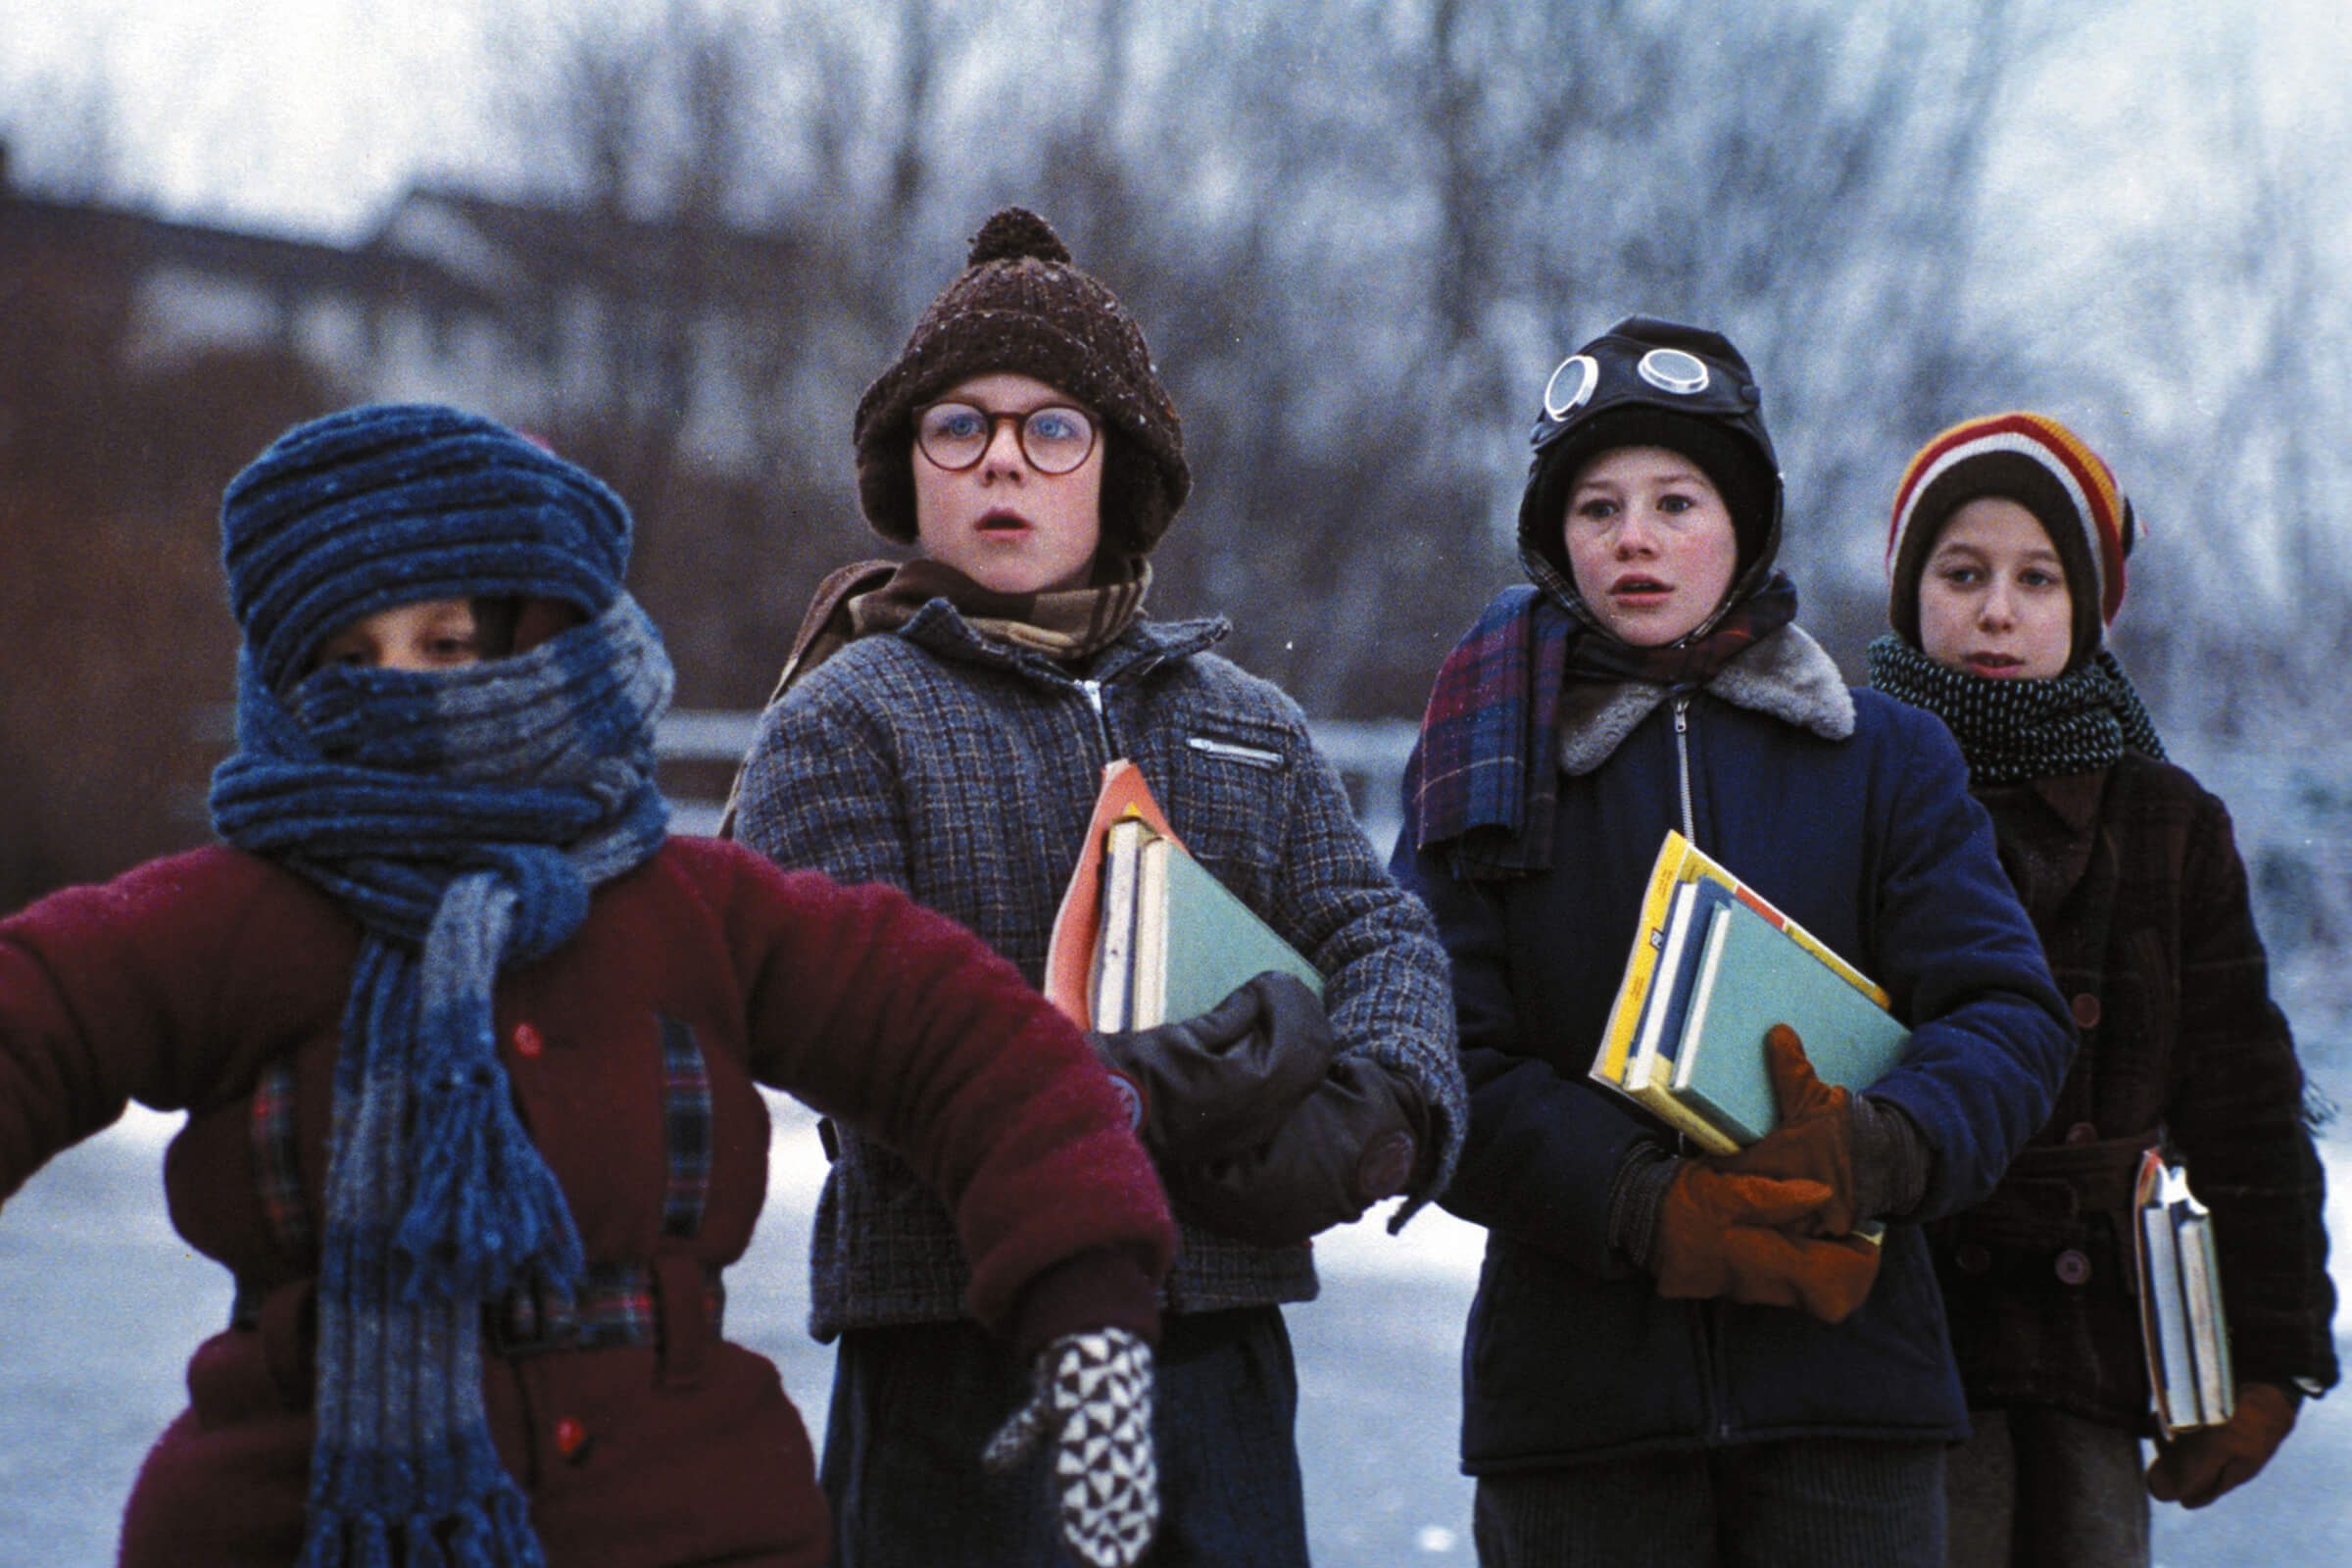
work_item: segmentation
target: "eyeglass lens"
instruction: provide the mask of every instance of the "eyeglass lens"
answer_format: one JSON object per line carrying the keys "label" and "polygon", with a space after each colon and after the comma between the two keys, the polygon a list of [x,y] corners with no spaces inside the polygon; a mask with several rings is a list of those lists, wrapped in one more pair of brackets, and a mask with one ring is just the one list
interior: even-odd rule
{"label": "eyeglass lens", "polygon": [[971,467],[981,461],[1000,421],[1014,421],[1021,450],[1031,466],[1045,474],[1063,474],[1078,468],[1092,452],[1096,434],[1093,420],[1079,409],[1053,405],[1022,414],[992,412],[968,404],[945,403],[923,410],[917,425],[917,440],[926,457],[938,466],[953,471]]}

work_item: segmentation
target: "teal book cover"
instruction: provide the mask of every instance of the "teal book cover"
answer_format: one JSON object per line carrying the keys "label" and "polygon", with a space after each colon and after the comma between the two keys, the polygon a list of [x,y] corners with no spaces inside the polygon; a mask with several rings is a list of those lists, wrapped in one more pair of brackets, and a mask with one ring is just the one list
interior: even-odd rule
{"label": "teal book cover", "polygon": [[1147,926],[1160,924],[1159,931],[1139,930],[1139,940],[1156,943],[1162,983],[1158,1021],[1187,1019],[1215,1006],[1236,987],[1261,972],[1273,970],[1294,973],[1320,998],[1325,985],[1319,972],[1192,857],[1163,840],[1150,848],[1166,856],[1164,909],[1140,916]]}
{"label": "teal book cover", "polygon": [[1683,1101],[1744,1146],[1765,1135],[1778,1119],[1765,1059],[1764,1036],[1775,1023],[1787,1023],[1798,1032],[1817,1074],[1824,1082],[1858,1090],[1874,1082],[1899,1061],[1909,1035],[1902,1024],[1852,984],[1746,906],[1726,901],[1713,913],[1675,1064],[1675,1086]]}

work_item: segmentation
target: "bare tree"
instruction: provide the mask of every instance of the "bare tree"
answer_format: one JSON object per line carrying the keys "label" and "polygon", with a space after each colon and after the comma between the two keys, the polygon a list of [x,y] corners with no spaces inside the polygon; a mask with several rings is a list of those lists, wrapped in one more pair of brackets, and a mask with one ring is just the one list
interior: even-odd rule
{"label": "bare tree", "polygon": [[[808,260],[771,321],[731,327],[727,349],[777,505],[849,508],[846,413],[991,205],[1013,198],[1043,209],[1144,318],[1186,417],[1197,496],[1160,554],[1162,612],[1248,607],[1231,650],[1324,712],[1409,712],[1438,658],[1486,592],[1507,576],[1529,392],[1568,345],[1629,310],[1719,323],[1757,361],[1791,470],[1796,555],[1859,616],[1877,614],[1848,540],[1824,545],[1811,519],[1868,512],[1961,367],[1995,352],[1957,325],[1975,194],[1990,124],[2053,0],[2013,0],[1932,16],[1893,0],[1811,1],[1693,20],[1664,0],[1531,8],[1496,0],[1346,0],[1306,9],[1237,0],[1153,12],[1105,0],[955,13],[933,0],[897,0],[855,18],[808,2],[758,13],[679,2],[643,30],[578,24],[567,47],[594,60],[549,76],[586,191],[624,218],[691,231],[719,214],[802,245]],[[676,351],[617,361],[601,396],[658,450],[676,452],[685,384],[702,372],[683,323],[709,315],[686,289],[683,308],[634,334]],[[816,530],[841,553],[865,547],[853,531]]]}

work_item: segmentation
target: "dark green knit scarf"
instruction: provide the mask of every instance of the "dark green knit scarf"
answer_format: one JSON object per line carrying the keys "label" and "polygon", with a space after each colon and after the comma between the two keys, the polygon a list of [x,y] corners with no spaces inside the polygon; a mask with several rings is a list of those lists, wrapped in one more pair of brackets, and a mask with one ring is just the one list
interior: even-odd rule
{"label": "dark green knit scarf", "polygon": [[1946,667],[1896,636],[1886,634],[1869,645],[1867,659],[1872,688],[1940,716],[1961,746],[1975,784],[2000,784],[2091,771],[2112,765],[2128,748],[2160,760],[2166,755],[2148,714],[2119,662],[2104,647],[2084,665],[2052,679],[1989,679]]}

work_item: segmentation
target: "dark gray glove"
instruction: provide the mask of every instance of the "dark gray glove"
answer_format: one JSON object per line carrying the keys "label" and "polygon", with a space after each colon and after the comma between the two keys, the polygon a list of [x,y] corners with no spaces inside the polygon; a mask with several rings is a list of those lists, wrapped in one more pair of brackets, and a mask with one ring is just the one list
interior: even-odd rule
{"label": "dark gray glove", "polygon": [[1107,1067],[1135,1093],[1138,1135],[1164,1169],[1236,1155],[1266,1143],[1296,1106],[1322,1081],[1338,1049],[1319,1002],[1307,987],[1292,975],[1267,971],[1241,985],[1208,1012],[1146,1030],[1097,1035],[1093,1039]]}
{"label": "dark gray glove", "polygon": [[1185,1165],[1162,1165],[1162,1177],[1177,1211],[1220,1233],[1267,1246],[1289,1245],[1360,1217],[1370,1205],[1407,1188],[1428,1142],[1425,1107],[1413,1084],[1366,1056],[1340,1059],[1264,1144],[1227,1158]]}

